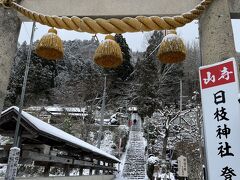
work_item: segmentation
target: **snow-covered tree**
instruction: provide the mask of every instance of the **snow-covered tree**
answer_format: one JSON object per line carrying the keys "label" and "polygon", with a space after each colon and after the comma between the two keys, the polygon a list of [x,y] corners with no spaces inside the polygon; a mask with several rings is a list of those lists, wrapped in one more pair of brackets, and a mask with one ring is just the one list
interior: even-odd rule
{"label": "snow-covered tree", "polygon": [[[199,125],[199,114],[197,115],[199,108],[191,108],[180,113],[181,112],[172,106],[170,107],[166,107],[161,111],[154,113],[152,117],[147,119],[144,124],[144,128],[145,136],[148,140],[148,151],[158,157],[162,160],[170,161],[180,155],[184,150],[180,148],[180,144],[188,143],[195,147],[194,151],[195,151],[194,155],[198,156],[196,161],[199,162],[194,164],[194,167],[198,167],[196,171],[192,169],[194,176],[198,175],[201,170],[200,167],[200,148],[202,148],[201,140],[200,132],[201,130],[201,125]],[[184,155],[188,158],[192,158],[192,155],[187,155],[192,153],[186,153],[182,155]]]}
{"label": "snow-covered tree", "polygon": [[159,99],[158,92],[158,83],[159,85],[158,76],[158,63],[159,63],[156,57],[157,49],[163,37],[163,33],[160,31],[154,31],[151,37],[148,42],[149,44],[146,51],[143,56],[143,59],[137,62],[136,68],[136,74],[135,76],[137,81],[139,85],[137,86],[136,93],[136,97],[134,102],[137,106],[138,108],[138,112],[143,120],[146,116],[151,117],[154,112],[158,109],[161,103]]}
{"label": "snow-covered tree", "polygon": [[133,66],[131,62],[131,58],[130,49],[124,37],[120,34],[116,34],[115,37],[115,41],[120,45],[123,56],[123,63],[118,68],[114,69],[113,68],[113,72],[117,75],[117,77],[122,79],[123,81],[126,80],[133,71]]}

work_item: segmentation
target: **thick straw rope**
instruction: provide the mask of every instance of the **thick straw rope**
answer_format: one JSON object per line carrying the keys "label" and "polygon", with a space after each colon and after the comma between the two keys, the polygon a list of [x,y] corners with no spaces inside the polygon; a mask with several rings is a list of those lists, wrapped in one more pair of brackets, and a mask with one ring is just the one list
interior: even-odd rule
{"label": "thick straw rope", "polygon": [[101,19],[103,18],[92,19],[88,17],[81,18],[74,16],[70,17],[63,17],[44,15],[30,10],[25,8],[14,2],[11,3],[11,7],[12,7],[25,16],[32,20],[48,26],[62,29],[79,31],[80,32],[86,32],[95,34],[100,33],[104,34],[115,33],[136,32],[157,30],[161,30],[174,29],[178,27],[181,27],[188,23],[192,22],[193,20],[198,18],[203,12],[214,0],[202,0],[202,2],[195,7],[195,8],[188,12],[182,14],[178,16],[168,17],[163,17],[153,16],[149,17],[141,16],[137,16],[136,18],[126,17],[122,19],[110,18],[112,19]]}

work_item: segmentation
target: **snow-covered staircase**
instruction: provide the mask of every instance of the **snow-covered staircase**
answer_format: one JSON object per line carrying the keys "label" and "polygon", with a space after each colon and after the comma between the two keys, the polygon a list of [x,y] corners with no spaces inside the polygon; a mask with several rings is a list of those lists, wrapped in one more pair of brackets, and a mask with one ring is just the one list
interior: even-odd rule
{"label": "snow-covered staircase", "polygon": [[144,179],[145,177],[145,161],[144,157],[145,151],[145,140],[143,136],[143,132],[141,132],[141,126],[140,117],[135,125],[133,125],[130,133],[129,140],[129,146],[127,150],[126,158],[123,170],[123,174],[122,174],[125,179]]}

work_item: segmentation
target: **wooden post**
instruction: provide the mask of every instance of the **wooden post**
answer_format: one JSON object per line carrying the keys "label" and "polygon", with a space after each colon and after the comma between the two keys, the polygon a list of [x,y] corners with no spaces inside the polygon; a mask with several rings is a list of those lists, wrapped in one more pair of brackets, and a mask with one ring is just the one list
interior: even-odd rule
{"label": "wooden post", "polygon": [[[109,163],[109,167],[113,167],[113,163],[109,162],[108,165]],[[112,170],[111,170],[109,170],[109,174],[111,174],[112,176],[113,172]]]}
{"label": "wooden post", "polygon": [[0,73],[0,114],[1,114],[4,101],[9,80],[11,66],[16,52],[18,38],[20,29],[21,23],[18,17],[17,18],[17,13],[14,9],[10,8],[11,9],[7,9],[3,8],[0,4],[0,43]]}
{"label": "wooden post", "polygon": [[[79,169],[79,176],[82,176],[83,174],[83,169],[85,168],[81,167]],[[81,161],[82,160],[84,160],[84,155],[82,153],[80,156]]]}
{"label": "wooden post", "polygon": [[[99,175],[99,169],[95,169],[95,174],[98,175]],[[100,165],[100,160],[97,160],[97,165]]]}
{"label": "wooden post", "polygon": [[[104,175],[105,174],[105,170],[104,168],[102,174]],[[105,166],[105,161],[103,161],[103,166]]]}
{"label": "wooden post", "polygon": [[65,165],[64,170],[65,176],[69,176],[70,174],[70,166],[69,165]]}
{"label": "wooden post", "polygon": [[92,175],[92,170],[94,170],[90,167],[89,171],[89,175]]}
{"label": "wooden post", "polygon": [[81,166],[79,169],[79,176],[82,176],[83,174],[83,168]]}
{"label": "wooden post", "polygon": [[200,45],[202,57],[202,64],[205,65],[212,64],[221,61],[230,57],[234,57],[236,54],[234,45],[234,41],[232,28],[230,14],[228,4],[228,0],[215,0],[213,2],[208,9],[206,9],[199,22],[200,38]]}
{"label": "wooden post", "polygon": [[[93,171],[92,167],[90,167],[89,171],[89,175],[92,175]],[[93,164],[93,156],[91,154],[90,159],[91,157],[91,161]]]}
{"label": "wooden post", "polygon": [[45,166],[43,175],[44,177],[48,177],[49,176],[50,168],[50,164],[49,163]]}

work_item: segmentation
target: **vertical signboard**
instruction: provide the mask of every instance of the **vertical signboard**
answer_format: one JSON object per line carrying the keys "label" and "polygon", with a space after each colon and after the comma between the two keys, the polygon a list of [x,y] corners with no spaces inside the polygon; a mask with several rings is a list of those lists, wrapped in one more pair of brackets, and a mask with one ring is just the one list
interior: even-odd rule
{"label": "vertical signboard", "polygon": [[5,176],[5,180],[15,180],[15,178],[17,174],[17,168],[20,155],[20,149],[16,147],[13,147],[10,149],[8,161],[8,165],[7,170]]}
{"label": "vertical signboard", "polygon": [[238,73],[237,75],[238,70],[236,62],[234,58],[230,58],[230,59],[211,65],[200,67],[199,71],[200,75],[201,96],[202,100],[204,124],[205,136],[205,144],[207,161],[208,177],[209,180],[240,180],[240,144],[239,140],[240,136],[240,115],[238,98],[239,90]]}
{"label": "vertical signboard", "polygon": [[187,162],[187,158],[181,155],[181,156],[177,158],[178,164],[178,173],[179,177],[188,177],[188,173]]}

